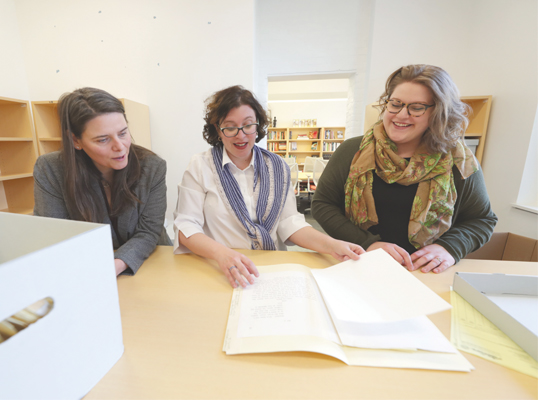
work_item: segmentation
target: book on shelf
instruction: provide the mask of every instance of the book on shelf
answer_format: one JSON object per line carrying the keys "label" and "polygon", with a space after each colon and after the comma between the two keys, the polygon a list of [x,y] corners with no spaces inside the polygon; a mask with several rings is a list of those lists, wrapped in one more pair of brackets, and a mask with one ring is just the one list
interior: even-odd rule
{"label": "book on shelf", "polygon": [[281,151],[286,151],[286,142],[279,142],[278,145],[278,150]]}
{"label": "book on shelf", "polygon": [[307,137],[309,136],[305,134],[301,134],[297,136],[297,140],[305,140],[310,139]]}
{"label": "book on shelf", "polygon": [[318,137],[318,131],[316,130],[312,131],[311,130],[308,134],[308,138],[311,139],[317,139]]}
{"label": "book on shelf", "polygon": [[297,142],[290,142],[290,151],[297,151]]}
{"label": "book on shelf", "polygon": [[316,151],[318,150],[318,142],[312,142],[311,146],[311,150]]}
{"label": "book on shelf", "polygon": [[336,138],[339,139],[343,139],[343,132],[341,131],[337,131]]}
{"label": "book on shelf", "polygon": [[311,269],[304,265],[290,264],[258,266],[260,276],[253,285],[234,289],[228,319],[223,348],[227,355],[237,354],[300,351],[315,352],[331,356],[349,365],[384,367],[432,369],[470,372],[473,367],[452,345],[426,316],[435,313],[450,309],[450,305],[411,274],[383,250],[379,249],[361,255],[358,261],[351,260],[323,269]]}

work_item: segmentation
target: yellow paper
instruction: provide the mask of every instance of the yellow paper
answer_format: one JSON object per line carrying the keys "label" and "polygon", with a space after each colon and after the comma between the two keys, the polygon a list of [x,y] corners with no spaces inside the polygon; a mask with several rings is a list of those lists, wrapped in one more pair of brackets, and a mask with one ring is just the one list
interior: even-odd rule
{"label": "yellow paper", "polygon": [[456,292],[451,291],[451,303],[453,307],[451,315],[451,342],[458,349],[494,362],[506,367],[528,375],[533,377],[538,378],[538,363],[519,346],[498,328],[480,313]]}

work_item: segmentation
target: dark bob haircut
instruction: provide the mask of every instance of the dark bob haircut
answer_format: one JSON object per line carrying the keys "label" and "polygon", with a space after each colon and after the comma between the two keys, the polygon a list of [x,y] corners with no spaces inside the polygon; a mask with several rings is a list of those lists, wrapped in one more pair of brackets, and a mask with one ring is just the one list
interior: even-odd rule
{"label": "dark bob haircut", "polygon": [[266,129],[268,125],[268,118],[264,109],[252,93],[241,86],[237,85],[218,91],[208,98],[205,102],[206,106],[204,119],[205,123],[203,130],[204,139],[212,146],[219,145],[219,135],[216,127],[228,114],[233,109],[245,105],[250,106],[255,112],[258,124],[256,143],[257,143],[266,136]]}

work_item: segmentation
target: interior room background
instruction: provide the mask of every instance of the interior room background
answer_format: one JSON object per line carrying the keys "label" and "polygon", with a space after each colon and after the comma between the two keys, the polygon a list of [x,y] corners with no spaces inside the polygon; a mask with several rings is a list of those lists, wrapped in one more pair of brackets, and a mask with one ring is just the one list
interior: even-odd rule
{"label": "interior room background", "polygon": [[493,101],[483,162],[485,177],[493,208],[500,220],[495,231],[508,231],[538,239],[538,214],[514,208],[515,202],[538,207],[536,154],[538,130],[536,125],[538,85],[538,2],[534,0],[262,0],[109,0],[105,1],[61,0],[0,0],[0,96],[34,101],[57,100],[62,93],[86,86],[101,88],[115,95],[148,105],[150,110],[152,149],[167,161],[168,208],[167,217],[170,222],[177,197],[177,188],[191,155],[209,148],[202,138],[204,99],[217,90],[237,83],[254,91],[263,104],[268,105],[268,83],[298,79],[341,79],[348,82],[345,112],[337,117],[345,121],[347,138],[363,134],[364,107],[379,98],[388,75],[400,66],[413,63],[426,63],[440,66],[449,72],[464,96],[493,95]]}

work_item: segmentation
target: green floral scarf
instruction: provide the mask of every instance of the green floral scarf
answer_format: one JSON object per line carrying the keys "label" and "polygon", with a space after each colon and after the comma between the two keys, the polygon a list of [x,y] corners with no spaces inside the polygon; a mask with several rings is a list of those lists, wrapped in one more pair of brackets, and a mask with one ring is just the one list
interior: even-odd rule
{"label": "green floral scarf", "polygon": [[408,230],[409,242],[418,249],[432,243],[450,228],[457,196],[452,169],[455,163],[464,180],[478,170],[478,162],[463,140],[458,141],[457,146],[446,154],[440,153],[430,154],[424,145],[419,146],[409,161],[397,155],[397,147],[386,135],[382,122],[378,122],[364,137],[359,149],[353,159],[345,188],[345,206],[346,216],[355,224],[365,230],[378,223],[372,191],[374,172],[388,184],[397,183],[406,186],[419,183],[412,207]]}

